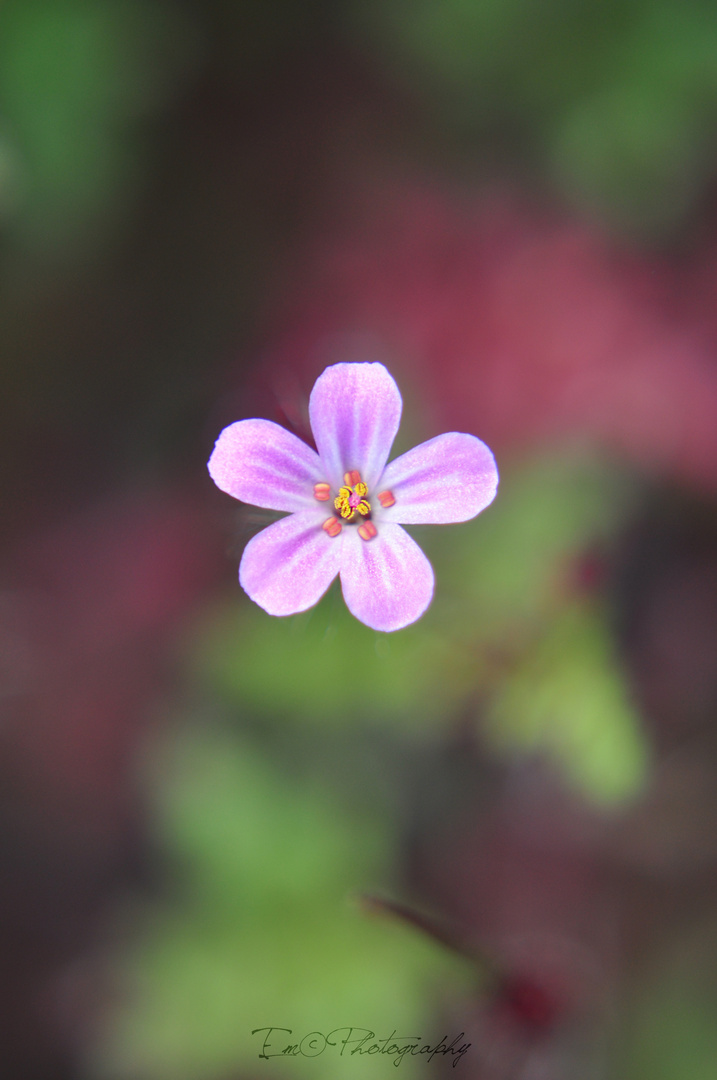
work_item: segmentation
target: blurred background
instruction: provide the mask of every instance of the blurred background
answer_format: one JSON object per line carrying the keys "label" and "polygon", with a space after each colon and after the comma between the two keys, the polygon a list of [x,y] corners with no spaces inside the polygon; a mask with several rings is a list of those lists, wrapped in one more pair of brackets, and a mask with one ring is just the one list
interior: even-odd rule
{"label": "blurred background", "polygon": [[[3,1075],[16,1080],[236,1080],[394,1076],[392,1058],[323,1056],[260,1061],[261,1028],[279,1026],[301,1036],[346,1025],[436,1041],[464,1033],[472,1048],[456,1063],[464,1080],[709,1080],[717,1052],[717,10],[703,0],[366,0],[5,0],[0,6],[0,406],[2,536],[0,582],[0,1050]],[[494,449],[502,477],[497,501],[473,523],[413,531],[436,567],[436,599],[419,624],[387,636],[348,617],[336,584],[312,612],[274,620],[250,603],[235,579],[243,545],[269,519],[218,492],[205,470],[218,431],[237,418],[263,415],[305,434],[310,386],[329,362],[381,359],[404,392],[404,419],[395,452],[449,429],[476,433]],[[444,1076],[452,1061],[403,1059],[403,1078]]]}

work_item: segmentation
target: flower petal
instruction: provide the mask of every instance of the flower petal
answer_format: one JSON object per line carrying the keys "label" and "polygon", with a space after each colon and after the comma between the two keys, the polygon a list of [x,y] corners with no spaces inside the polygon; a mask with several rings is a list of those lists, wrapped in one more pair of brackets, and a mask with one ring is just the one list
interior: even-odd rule
{"label": "flower petal", "polygon": [[381,363],[340,363],[327,368],[317,380],[311,394],[309,406],[311,424],[318,451],[334,486],[341,486],[345,471],[358,470],[370,490],[381,474],[399,426],[402,408],[402,399],[396,383]]}
{"label": "flower petal", "polygon": [[498,472],[492,452],[482,441],[472,435],[453,432],[438,436],[413,448],[389,464],[380,479],[380,487],[391,491],[396,500],[393,506],[380,512],[380,520],[409,524],[439,524],[465,521],[475,516],[489,505],[495,496],[498,484]]}
{"label": "flower petal", "polygon": [[314,450],[294,435],[271,421],[260,419],[247,419],[232,424],[221,432],[208,463],[209,473],[219,488],[236,498],[253,505],[273,510],[296,511],[315,506],[313,484],[325,479],[319,457]]}
{"label": "flower petal", "polygon": [[343,537],[330,538],[320,525],[327,515],[318,509],[290,515],[274,523],[255,536],[246,546],[239,569],[240,583],[251,599],[271,615],[288,615],[308,609],[319,600],[339,571]]}
{"label": "flower petal", "polygon": [[382,523],[376,536],[368,541],[361,540],[354,528],[344,528],[345,537],[342,549],[340,574],[344,598],[349,609],[355,617],[376,630],[391,631],[400,629],[416,621],[425,611],[431,602],[434,589],[434,574],[430,563],[421,549],[399,524]]}

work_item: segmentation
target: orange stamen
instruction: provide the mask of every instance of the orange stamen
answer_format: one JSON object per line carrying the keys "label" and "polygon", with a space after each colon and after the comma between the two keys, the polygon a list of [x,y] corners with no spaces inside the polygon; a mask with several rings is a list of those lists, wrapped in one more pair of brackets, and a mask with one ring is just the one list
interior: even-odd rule
{"label": "orange stamen", "polygon": [[330,484],[323,482],[314,484],[314,497],[319,501],[328,501],[330,497]]}
{"label": "orange stamen", "polygon": [[366,521],[359,526],[357,530],[359,535],[364,541],[368,541],[377,535],[377,530],[371,521]]}
{"label": "orange stamen", "polygon": [[331,537],[337,536],[342,531],[342,523],[335,517],[330,517],[323,522],[322,527],[327,534]]}
{"label": "orange stamen", "polygon": [[383,508],[388,508],[394,505],[396,501],[393,493],[389,490],[385,490],[376,495]]}
{"label": "orange stamen", "polygon": [[355,470],[347,471],[344,476],[344,483],[350,487],[353,487],[361,482],[361,477],[359,472]]}

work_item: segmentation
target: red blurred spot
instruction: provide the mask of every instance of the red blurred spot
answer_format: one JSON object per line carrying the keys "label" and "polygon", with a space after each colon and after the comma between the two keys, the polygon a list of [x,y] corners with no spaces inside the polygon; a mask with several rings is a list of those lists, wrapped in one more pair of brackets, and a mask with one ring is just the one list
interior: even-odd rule
{"label": "red blurred spot", "polygon": [[525,974],[513,974],[502,980],[491,1003],[489,1011],[496,1020],[518,1026],[524,1033],[536,1036],[549,1033],[565,1012],[565,1002],[547,982]]}
{"label": "red blurred spot", "polygon": [[450,428],[475,432],[499,452],[579,436],[618,451],[651,472],[679,477],[715,489],[717,485],[717,371],[703,313],[667,301],[680,284],[670,263],[624,250],[594,228],[554,213],[541,212],[491,192],[463,201],[445,191],[414,183],[363,184],[347,181],[325,201],[321,225],[296,261],[293,294],[269,315],[265,356],[272,371],[302,373],[298,381],[307,387],[328,362],[381,358],[408,368],[399,377],[407,388],[412,376],[428,409],[427,434]]}

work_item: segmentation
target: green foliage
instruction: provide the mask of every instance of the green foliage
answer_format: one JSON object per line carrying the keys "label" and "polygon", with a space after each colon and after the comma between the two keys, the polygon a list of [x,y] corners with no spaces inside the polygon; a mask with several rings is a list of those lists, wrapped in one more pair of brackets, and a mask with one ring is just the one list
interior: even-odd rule
{"label": "green foliage", "polygon": [[689,941],[683,938],[665,954],[649,973],[649,977],[638,987],[631,1013],[626,1017],[624,1057],[620,1072],[629,1080],[649,1077],[653,1080],[712,1080],[717,1059],[717,1031],[714,1020],[717,1007],[717,983],[715,979],[715,925],[713,917],[707,922],[692,923]]}
{"label": "green foliage", "polygon": [[[120,1080],[140,1074],[150,1080],[213,1080],[236,1068],[257,1069],[259,1044],[251,1029],[278,1025],[299,1033],[350,1025],[423,1032],[431,988],[449,977],[453,991],[464,969],[406,928],[369,919],[345,901],[348,895],[386,883],[392,844],[391,827],[381,823],[381,753],[395,759],[457,712],[468,714],[480,699],[488,737],[497,754],[549,754],[581,792],[603,806],[620,802],[640,789],[647,753],[613,647],[602,603],[574,584],[576,557],[595,544],[608,544],[635,496],[625,472],[584,455],[563,453],[504,470],[499,497],[485,515],[461,528],[420,532],[437,571],[437,596],[428,614],[415,626],[394,635],[379,635],[348,616],[336,587],[311,613],[274,620],[237,593],[211,619],[196,644],[202,692],[219,698],[224,709],[261,726],[264,752],[238,736],[200,729],[179,739],[149,778],[157,791],[157,840],[176,866],[174,897],[143,916],[138,944],[119,966],[132,992],[97,1051],[96,1072]],[[358,1064],[327,1054],[292,1061],[292,1073],[313,1078],[347,1076]],[[385,1075],[385,1064],[364,1058],[361,1075]],[[392,732],[376,750],[375,729]],[[329,762],[341,759],[334,776]]]}
{"label": "green foliage", "polygon": [[[349,814],[309,778],[284,773],[247,744],[218,733],[198,730],[175,743],[161,770],[157,768],[158,839],[179,864],[176,897],[143,919],[144,930],[131,955],[117,962],[132,993],[98,1046],[94,1068],[101,1076],[199,1080],[228,1075],[231,1070],[267,1067],[257,1059],[262,1043],[250,1031],[265,1026],[289,1027],[298,1035],[343,1026],[369,1027],[386,1038],[393,1030],[426,1034],[427,989],[449,973],[455,981],[458,964],[413,932],[390,921],[371,919],[348,901],[349,895],[386,880],[389,838],[372,811]],[[297,1058],[291,1062],[292,1075],[315,1078],[354,1075],[357,1064],[328,1051],[319,1058]],[[386,1059],[361,1058],[361,1076],[386,1075]],[[415,1076],[406,1060],[402,1071]]]}
{"label": "green foliage", "polygon": [[557,181],[568,197],[631,230],[650,232],[679,225],[713,172],[714,158],[712,133],[717,116],[717,11],[700,0],[638,0],[632,4],[521,0],[447,0],[443,3],[401,1],[393,4],[376,3],[351,11],[351,29],[358,23],[371,42],[440,116],[458,134],[506,143],[525,160],[527,155]]}
{"label": "green foliage", "polygon": [[[633,499],[632,483],[620,471],[578,454],[540,459],[503,481],[495,507],[478,520],[473,537],[463,537],[463,551],[437,570],[455,596],[461,595],[461,609],[451,608],[456,624],[472,637],[473,648],[502,651],[506,669],[491,681],[492,693],[484,694],[491,743],[505,752],[524,750],[547,752],[588,797],[607,804],[636,794],[645,778],[647,751],[638,715],[633,705],[614,649],[604,608],[575,594],[575,562],[580,552],[595,545],[606,547]],[[485,659],[476,665],[477,685],[492,674]]]}
{"label": "green foliage", "polygon": [[135,192],[141,157],[136,139],[139,121],[162,105],[180,73],[185,69],[192,53],[188,28],[180,10],[153,0],[7,0],[0,8],[0,118],[15,164],[13,208],[18,232],[31,247],[46,249],[97,243],[96,229],[110,224]]}
{"label": "green foliage", "polygon": [[477,697],[487,704],[502,748],[541,750],[557,757],[575,783],[599,801],[622,798],[634,791],[642,778],[645,751],[620,668],[611,649],[606,614],[600,607],[575,603],[575,563],[579,553],[595,544],[608,544],[631,502],[632,486],[622,472],[577,453],[542,458],[504,474],[497,501],[477,521],[449,529],[427,529],[418,536],[435,565],[437,582],[435,602],[419,624],[392,635],[380,635],[357,622],[345,610],[337,584],[313,611],[287,619],[272,619],[239,594],[213,619],[199,644],[199,667],[207,683],[235,706],[279,723],[321,728],[393,726],[413,739],[444,725],[448,718],[471,709]]}
{"label": "green foliage", "polygon": [[467,687],[451,686],[446,676],[452,668],[452,644],[422,624],[388,637],[370,629],[349,615],[335,585],[329,594],[312,612],[287,619],[275,619],[237,597],[230,610],[224,610],[201,646],[203,667],[212,684],[245,706],[285,721],[317,725],[359,723],[375,718],[410,725],[414,730],[449,709]]}
{"label": "green foliage", "polygon": [[572,191],[580,202],[586,202],[617,218],[625,227],[649,229],[654,223],[677,224],[683,219],[705,179],[712,173],[714,158],[711,133],[717,116],[717,18],[714,11],[694,5],[658,5],[646,9],[639,25],[628,39],[616,41],[612,75],[595,92],[575,101],[556,122],[552,152],[557,173],[567,191]]}
{"label": "green foliage", "polygon": [[505,680],[492,701],[489,712],[490,734],[495,744],[514,751],[516,747],[549,749],[575,783],[594,800],[609,804],[637,794],[646,776],[646,750],[637,712],[632,706],[600,611],[590,604],[580,604],[564,609],[527,652],[509,679]]}
{"label": "green foliage", "polygon": [[445,589],[451,598],[451,612],[463,632],[470,627],[471,636],[489,640],[495,645],[503,637],[531,627],[561,603],[578,555],[595,545],[607,545],[628,511],[635,487],[631,479],[618,465],[612,466],[573,446],[560,453],[549,453],[503,470],[496,502],[474,522],[446,533],[444,545],[430,547],[439,582],[439,598]]}

